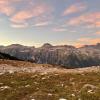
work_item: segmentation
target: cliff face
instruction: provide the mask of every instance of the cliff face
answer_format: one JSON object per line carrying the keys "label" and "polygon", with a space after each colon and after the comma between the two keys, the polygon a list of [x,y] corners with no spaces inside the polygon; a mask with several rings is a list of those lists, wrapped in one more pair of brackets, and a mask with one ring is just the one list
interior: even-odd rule
{"label": "cliff face", "polygon": [[99,43],[96,45],[87,45],[81,48],[76,48],[72,46],[64,45],[57,46],[53,46],[50,44],[47,43],[42,46],[43,47],[37,48],[33,47],[29,47],[16,44],[15,44],[8,46],[4,47],[0,47],[0,51],[4,53],[10,54],[10,55],[18,58],[23,60],[27,60],[33,62],[45,64],[45,63],[48,64],[54,64],[63,66],[74,67],[83,67],[100,65],[100,43]]}

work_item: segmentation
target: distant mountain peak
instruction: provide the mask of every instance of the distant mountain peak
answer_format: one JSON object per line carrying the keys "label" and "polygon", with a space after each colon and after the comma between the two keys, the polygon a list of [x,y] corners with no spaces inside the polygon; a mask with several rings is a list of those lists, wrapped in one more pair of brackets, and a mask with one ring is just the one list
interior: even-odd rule
{"label": "distant mountain peak", "polygon": [[54,47],[50,44],[48,43],[44,43],[46,44],[43,44],[42,48],[49,48]]}
{"label": "distant mountain peak", "polygon": [[12,44],[7,47],[20,47],[24,45],[16,44]]}
{"label": "distant mountain peak", "polygon": [[100,46],[100,43],[97,43],[98,46]]}
{"label": "distant mountain peak", "polygon": [[80,48],[88,48],[86,47],[91,48],[100,48],[100,43],[96,43],[98,44],[90,45],[85,45],[82,47]]}

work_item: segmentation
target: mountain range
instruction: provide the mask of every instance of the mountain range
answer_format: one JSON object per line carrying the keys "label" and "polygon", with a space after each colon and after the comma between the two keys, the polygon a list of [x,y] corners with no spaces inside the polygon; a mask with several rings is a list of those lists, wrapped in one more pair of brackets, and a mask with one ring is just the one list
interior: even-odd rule
{"label": "mountain range", "polygon": [[45,43],[43,46],[36,48],[33,46],[25,46],[18,44],[14,44],[7,46],[0,46],[0,52],[8,54],[11,56],[15,56],[14,57],[22,60],[29,61],[36,63],[46,64],[50,64],[63,66],[69,68],[83,67],[96,66],[100,65],[100,43],[98,43],[95,45],[84,45],[83,47],[77,48],[73,46],[67,45],[62,45],[54,46],[48,43]]}

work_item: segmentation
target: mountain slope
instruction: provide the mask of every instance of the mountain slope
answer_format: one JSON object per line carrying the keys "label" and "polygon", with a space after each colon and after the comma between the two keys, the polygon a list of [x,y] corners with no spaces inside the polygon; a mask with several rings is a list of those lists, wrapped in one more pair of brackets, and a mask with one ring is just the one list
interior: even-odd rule
{"label": "mountain slope", "polygon": [[4,53],[0,53],[0,59],[4,59],[15,60],[20,60],[18,59],[17,58]]}

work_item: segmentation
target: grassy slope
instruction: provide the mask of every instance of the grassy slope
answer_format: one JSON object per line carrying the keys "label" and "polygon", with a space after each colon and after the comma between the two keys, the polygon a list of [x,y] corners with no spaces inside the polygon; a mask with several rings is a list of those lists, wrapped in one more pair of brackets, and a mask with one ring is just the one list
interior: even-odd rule
{"label": "grassy slope", "polygon": [[[11,74],[7,73],[3,75],[0,75],[0,87],[5,86],[9,86],[9,88],[2,90],[1,88],[0,93],[0,100],[30,100],[33,98],[37,100],[59,100],[59,98],[65,98],[68,100],[100,100],[100,73],[93,73],[75,74],[56,74],[58,73],[52,74],[45,74],[33,73],[35,74],[29,73],[17,73]],[[92,92],[89,92],[90,91]],[[82,99],[79,99],[80,98]]]}
{"label": "grassy slope", "polygon": [[[0,100],[33,100],[31,99],[40,100],[60,100],[60,98],[64,98],[67,100],[100,100],[100,71],[96,72],[92,72],[76,73],[70,72],[72,73],[62,73],[64,72],[58,73],[37,73],[11,73],[13,74],[7,73],[0,75]],[[25,66],[35,66],[37,65],[26,62],[28,63],[23,62],[9,61],[0,61],[0,64],[10,64],[14,66],[18,66],[19,67],[24,65]],[[5,87],[7,88],[4,88]]]}

